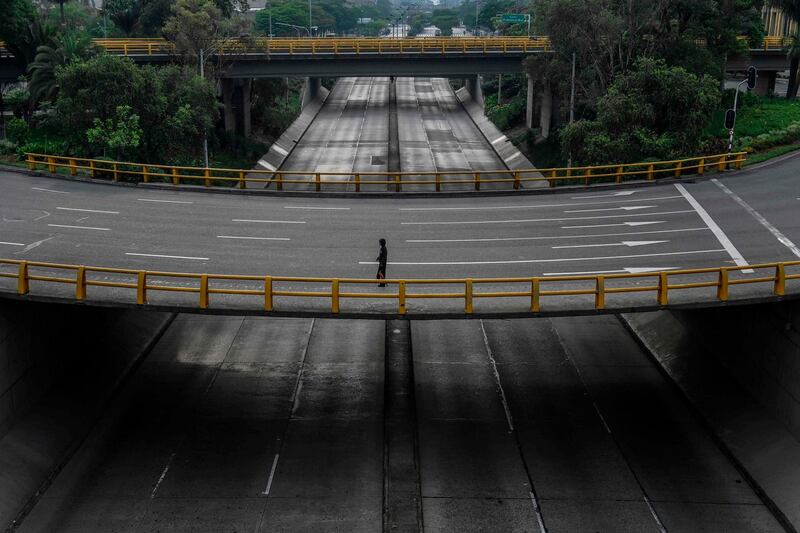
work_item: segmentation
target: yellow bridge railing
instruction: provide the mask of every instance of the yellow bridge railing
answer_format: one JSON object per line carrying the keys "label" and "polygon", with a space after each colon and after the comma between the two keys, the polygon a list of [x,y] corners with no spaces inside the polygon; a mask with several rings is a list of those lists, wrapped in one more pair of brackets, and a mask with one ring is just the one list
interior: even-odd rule
{"label": "yellow bridge railing", "polygon": [[[583,296],[593,299],[593,309],[605,310],[607,297],[623,294],[649,294],[652,299],[637,301],[638,305],[669,305],[671,295],[678,291],[712,288],[716,301],[729,301],[731,288],[741,285],[769,285],[769,290],[758,295],[785,296],[788,282],[800,279],[800,261],[729,267],[707,268],[626,274],[557,276],[512,278],[436,279],[396,279],[382,281],[391,287],[388,291],[367,292],[366,288],[375,287],[378,282],[374,279],[328,278],[208,274],[165,272],[0,259],[0,282],[4,278],[14,280],[16,286],[9,289],[20,295],[28,295],[35,286],[74,285],[74,300],[85,301],[89,298],[89,288],[121,289],[132,296],[139,305],[146,305],[152,292],[192,293],[195,299],[188,305],[202,309],[210,308],[212,298],[242,296],[258,300],[258,311],[311,311],[315,309],[291,307],[282,305],[292,299],[322,299],[328,302],[324,312],[340,313],[342,300],[388,300],[394,303],[393,312],[402,315],[407,313],[409,300],[455,300],[460,302],[459,311],[468,315],[476,312],[476,301],[483,299],[526,302],[517,309],[504,307],[511,312],[539,313],[543,307],[542,299],[565,299]],[[453,287],[447,292],[412,292],[412,287]],[[750,269],[756,272],[754,277],[735,277],[738,272]],[[627,303],[626,308],[636,307]]]}
{"label": "yellow bridge railing", "polygon": [[[394,54],[448,54],[489,53],[493,54],[551,52],[550,38],[544,37],[458,37],[454,38],[438,37],[421,39],[411,38],[400,39],[378,38],[267,38],[231,39],[220,42],[217,48],[221,54],[250,54],[254,53],[282,55],[334,55],[338,54],[355,55]],[[173,53],[173,45],[164,39],[95,39],[94,43],[113,54],[142,56],[163,55]]]}
{"label": "yellow bridge railing", "polygon": [[43,167],[50,172],[67,171],[74,176],[80,173],[95,178],[107,178],[114,181],[125,180],[145,183],[160,182],[174,185],[189,184],[202,184],[208,187],[221,185],[247,188],[249,184],[264,186],[274,183],[276,190],[283,190],[286,185],[301,185],[321,191],[323,185],[333,187],[353,187],[356,192],[361,192],[364,186],[383,186],[383,190],[406,191],[421,187],[439,191],[445,186],[466,184],[478,192],[483,185],[504,184],[515,190],[522,189],[525,184],[545,182],[551,186],[563,184],[621,183],[632,180],[654,180],[660,177],[680,177],[688,175],[702,175],[710,171],[722,172],[731,167],[740,169],[746,160],[746,152],[730,153],[666,161],[579,167],[518,170],[377,172],[359,172],[256,170],[176,166],[113,161],[31,153],[25,154],[27,164],[31,171]]}

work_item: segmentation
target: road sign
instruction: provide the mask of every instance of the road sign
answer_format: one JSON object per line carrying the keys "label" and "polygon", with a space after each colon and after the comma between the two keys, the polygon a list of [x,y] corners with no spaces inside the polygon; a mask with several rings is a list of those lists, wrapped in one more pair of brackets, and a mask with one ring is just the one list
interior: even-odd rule
{"label": "road sign", "polygon": [[528,16],[524,14],[502,14],[501,18],[501,22],[509,24],[522,23],[526,22]]}

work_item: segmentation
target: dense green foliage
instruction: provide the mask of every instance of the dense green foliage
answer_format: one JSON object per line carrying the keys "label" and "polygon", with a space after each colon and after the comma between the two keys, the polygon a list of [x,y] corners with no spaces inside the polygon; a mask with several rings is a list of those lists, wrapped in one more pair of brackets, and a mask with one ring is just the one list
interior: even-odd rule
{"label": "dense green foliage", "polygon": [[583,163],[596,164],[642,160],[649,158],[670,159],[696,150],[700,145],[703,131],[720,99],[718,82],[710,76],[699,77],[680,67],[668,67],[665,61],[643,58],[629,72],[617,76],[606,94],[598,100],[596,120],[580,120],[564,128],[562,135],[563,149]]}

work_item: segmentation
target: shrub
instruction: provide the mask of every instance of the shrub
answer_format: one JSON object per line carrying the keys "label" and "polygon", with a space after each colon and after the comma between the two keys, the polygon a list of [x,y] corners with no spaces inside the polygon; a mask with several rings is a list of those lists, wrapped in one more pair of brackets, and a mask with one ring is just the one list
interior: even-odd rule
{"label": "shrub", "polygon": [[16,117],[9,120],[6,125],[6,136],[11,142],[17,145],[25,144],[27,142],[30,132],[28,124],[25,120]]}

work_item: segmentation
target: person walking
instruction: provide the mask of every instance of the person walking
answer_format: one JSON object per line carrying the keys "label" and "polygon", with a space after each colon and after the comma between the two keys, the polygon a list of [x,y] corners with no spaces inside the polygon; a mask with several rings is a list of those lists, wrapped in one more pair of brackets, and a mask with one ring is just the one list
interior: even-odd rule
{"label": "person walking", "polygon": [[[380,248],[379,254],[376,260],[378,263],[378,270],[377,274],[376,279],[381,280],[386,280],[386,271],[388,256],[388,251],[386,245],[386,241],[383,237],[379,240]],[[386,283],[380,283],[378,287],[386,287]]]}

